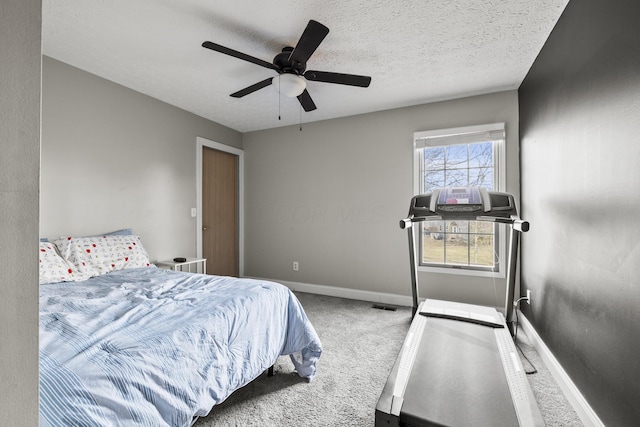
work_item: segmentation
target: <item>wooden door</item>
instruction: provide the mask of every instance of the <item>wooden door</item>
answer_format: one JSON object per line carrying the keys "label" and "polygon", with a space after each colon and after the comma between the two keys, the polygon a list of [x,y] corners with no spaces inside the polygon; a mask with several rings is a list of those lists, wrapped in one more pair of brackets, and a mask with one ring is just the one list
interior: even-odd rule
{"label": "wooden door", "polygon": [[203,256],[207,261],[207,273],[217,275],[238,276],[238,174],[238,156],[203,146],[202,159],[202,236]]}

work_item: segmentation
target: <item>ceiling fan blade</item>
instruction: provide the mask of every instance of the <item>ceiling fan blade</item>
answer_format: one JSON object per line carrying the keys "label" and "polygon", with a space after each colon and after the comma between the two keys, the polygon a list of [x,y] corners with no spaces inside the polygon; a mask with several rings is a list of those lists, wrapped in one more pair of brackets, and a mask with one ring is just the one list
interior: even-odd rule
{"label": "ceiling fan blade", "polygon": [[303,75],[308,81],[314,81],[362,87],[368,87],[371,81],[371,77],[358,75],[329,72],[308,70]]}
{"label": "ceiling fan blade", "polygon": [[228,55],[240,59],[271,69],[278,71],[278,68],[273,64],[260,59],[226,47],[209,41],[205,41],[202,45],[203,47]]}
{"label": "ceiling fan blade", "polygon": [[301,95],[297,96],[298,99],[305,112],[314,111],[312,110],[318,109],[317,108],[310,95],[306,89],[305,89],[302,93]]}
{"label": "ceiling fan blade", "polygon": [[329,33],[329,29],[322,24],[314,20],[310,20],[289,58],[292,63],[297,63],[306,64],[307,61],[327,35]]}
{"label": "ceiling fan blade", "polygon": [[258,90],[268,86],[272,84],[272,78],[268,78],[264,80],[234,93],[229,96],[236,98],[240,98],[252,93]]}

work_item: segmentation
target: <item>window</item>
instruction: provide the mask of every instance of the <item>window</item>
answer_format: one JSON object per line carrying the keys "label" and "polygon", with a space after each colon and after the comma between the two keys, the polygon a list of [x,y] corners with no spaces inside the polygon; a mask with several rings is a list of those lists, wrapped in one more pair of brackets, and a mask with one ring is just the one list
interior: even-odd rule
{"label": "window", "polygon": [[[504,191],[504,170],[505,132],[503,123],[494,124],[414,133],[415,161],[415,194],[427,193],[438,187],[480,186],[489,190]],[[419,264],[422,269],[436,269],[440,272],[451,272],[473,274],[487,273],[493,276],[502,275],[499,259],[503,259],[504,245],[501,238],[500,227],[490,222],[456,220],[454,221],[427,221],[420,223],[419,243],[420,253]]]}

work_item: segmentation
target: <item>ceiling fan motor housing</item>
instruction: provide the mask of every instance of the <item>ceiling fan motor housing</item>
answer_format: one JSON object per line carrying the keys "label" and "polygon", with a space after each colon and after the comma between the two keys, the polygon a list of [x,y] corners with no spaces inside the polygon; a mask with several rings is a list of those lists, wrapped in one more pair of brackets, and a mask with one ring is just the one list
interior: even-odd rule
{"label": "ceiling fan motor housing", "polygon": [[295,49],[292,47],[287,47],[282,48],[282,52],[276,55],[273,60],[273,64],[277,67],[280,74],[285,73],[293,73],[299,75],[303,75],[306,68],[306,63],[296,62],[292,62],[290,59],[291,52]]}

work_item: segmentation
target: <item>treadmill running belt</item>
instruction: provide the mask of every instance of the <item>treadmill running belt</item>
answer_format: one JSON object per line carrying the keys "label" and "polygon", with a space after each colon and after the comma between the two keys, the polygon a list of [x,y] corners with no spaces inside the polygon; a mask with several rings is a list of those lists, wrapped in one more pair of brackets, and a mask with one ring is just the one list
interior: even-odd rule
{"label": "treadmill running belt", "polygon": [[495,328],[443,318],[430,318],[426,323],[424,333],[417,352],[411,375],[407,384],[400,416],[400,425],[415,426],[519,426],[518,418],[512,401],[499,350],[496,345]]}

